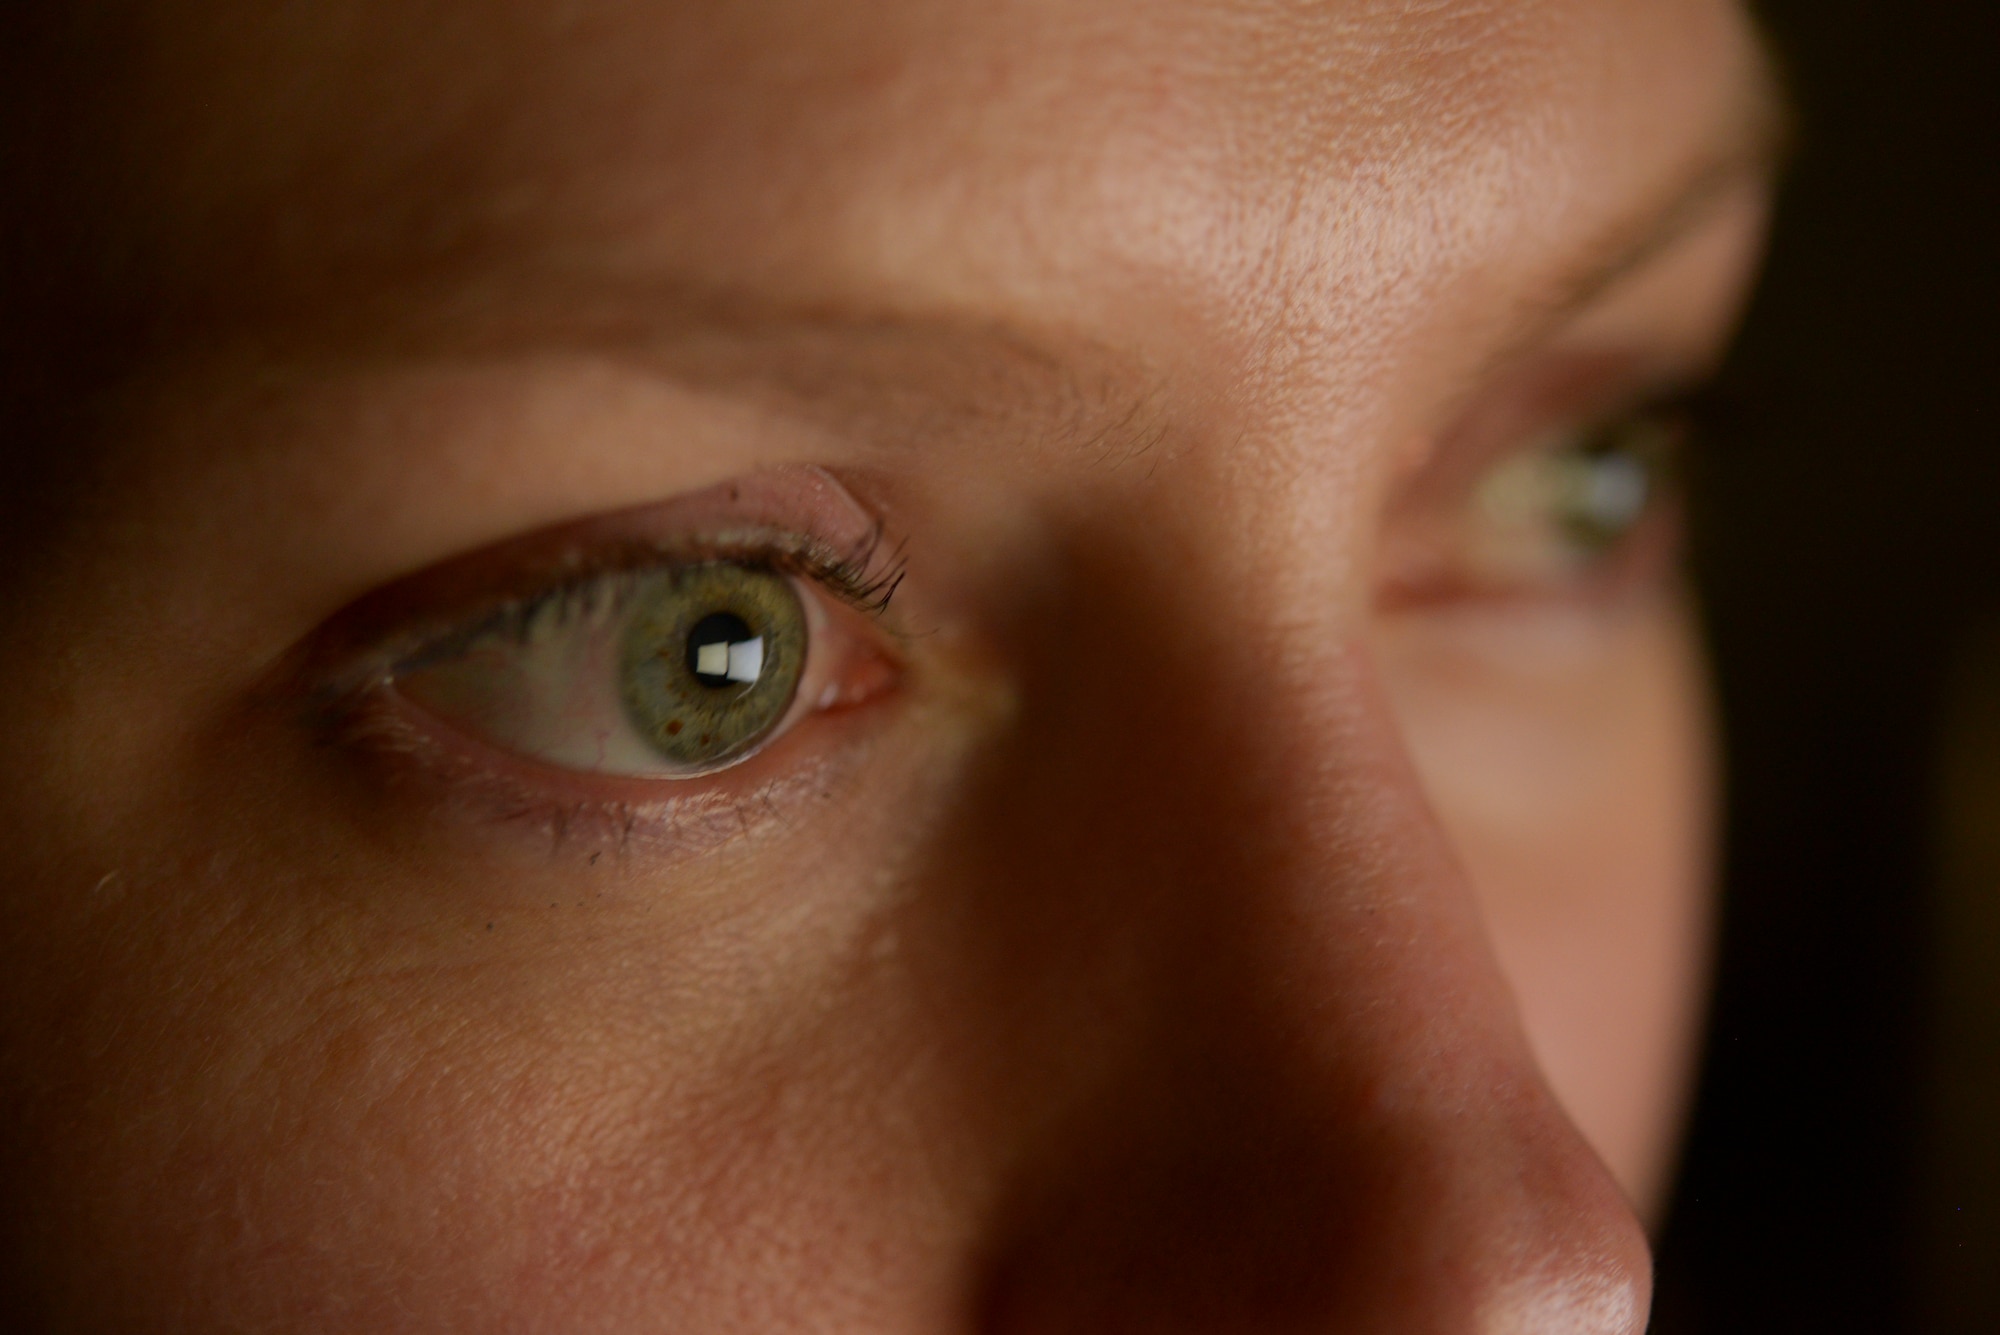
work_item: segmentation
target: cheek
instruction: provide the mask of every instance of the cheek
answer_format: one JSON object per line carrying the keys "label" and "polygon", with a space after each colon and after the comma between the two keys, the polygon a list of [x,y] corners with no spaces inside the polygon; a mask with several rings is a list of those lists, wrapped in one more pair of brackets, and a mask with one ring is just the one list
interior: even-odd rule
{"label": "cheek", "polygon": [[1481,904],[1500,964],[1515,992],[1528,1038],[1555,1093],[1642,1211],[1658,1207],[1686,1094],[1705,963],[1711,796],[1709,723],[1698,655],[1684,610],[1663,599],[1607,614],[1553,607],[1404,619],[1384,631],[1378,648],[1413,759]]}
{"label": "cheek", "polygon": [[[368,926],[302,940],[267,923],[211,936],[201,952],[128,973],[87,1024],[93,1091],[62,1108],[40,1139],[47,1172],[34,1194],[50,1207],[74,1320],[153,1328],[151,1316],[120,1306],[170,1296],[187,1307],[187,1328],[281,1330],[642,1329],[647,1303],[718,1315],[691,1328],[760,1328],[742,1289],[748,1276],[768,1316],[794,1307],[801,1276],[859,1266],[865,1191],[893,1189],[881,1160],[852,1139],[847,1091],[796,1057],[814,1035],[770,1017],[817,1014],[801,991],[840,996],[822,968],[790,967],[817,925],[794,923],[790,941],[735,924],[667,931],[633,916],[563,904],[543,920],[497,911],[499,946],[399,941]],[[72,1288],[83,1255],[119,1278],[111,1291]],[[143,1013],[144,1022],[117,1024],[109,1012]],[[835,1236],[829,1217],[854,1225]]]}
{"label": "cheek", "polygon": [[[390,827],[320,829],[329,797],[313,769],[285,788],[286,764],[260,752],[224,769],[258,776],[261,792],[205,791],[198,809],[240,818],[243,832],[205,831],[208,856],[148,856],[160,872],[68,931],[50,976],[91,976],[89,988],[43,1004],[37,1049],[11,1051],[52,1088],[41,1117],[21,1134],[36,1160],[18,1199],[33,1200],[57,1329],[655,1329],[667,1309],[690,1329],[773,1329],[798,1312],[849,1304],[852,1329],[924,1328],[905,1308],[940,1303],[932,1254],[949,1243],[934,1165],[908,1153],[913,1128],[938,1123],[950,1083],[936,1071],[937,1020],[911,1007],[882,924],[893,917],[881,874],[900,826],[947,797],[950,756],[892,741],[878,748],[873,777],[895,800],[805,808],[745,850],[671,867],[542,852],[468,870],[459,844]],[[928,715],[909,724],[934,741],[945,725]]]}

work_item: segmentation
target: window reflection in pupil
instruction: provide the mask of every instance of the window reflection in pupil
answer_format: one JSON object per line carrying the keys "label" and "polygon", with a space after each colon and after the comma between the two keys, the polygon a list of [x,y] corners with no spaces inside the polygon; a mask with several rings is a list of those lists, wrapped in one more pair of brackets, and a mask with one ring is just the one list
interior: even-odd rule
{"label": "window reflection in pupil", "polygon": [[690,674],[704,686],[719,689],[737,685],[753,685],[761,675],[763,641],[740,616],[726,612],[716,612],[702,618],[689,632],[686,645],[686,665]]}

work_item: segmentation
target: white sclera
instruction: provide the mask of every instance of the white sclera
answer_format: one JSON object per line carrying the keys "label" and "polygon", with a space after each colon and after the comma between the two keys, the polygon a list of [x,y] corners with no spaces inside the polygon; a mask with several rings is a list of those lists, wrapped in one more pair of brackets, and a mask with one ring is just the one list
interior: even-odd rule
{"label": "white sclera", "polygon": [[552,764],[578,770],[626,774],[658,773],[664,768],[659,754],[632,727],[618,692],[617,643],[629,615],[622,601],[607,596],[536,616],[523,633],[495,633],[457,656],[398,676],[398,689],[414,702],[494,746]]}

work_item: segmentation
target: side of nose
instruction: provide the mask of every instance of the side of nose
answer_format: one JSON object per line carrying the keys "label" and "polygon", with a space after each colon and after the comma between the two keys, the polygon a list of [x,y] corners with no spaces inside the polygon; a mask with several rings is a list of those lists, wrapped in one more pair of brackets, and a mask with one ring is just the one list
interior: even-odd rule
{"label": "side of nose", "polygon": [[1000,1335],[1048,1332],[1313,1331],[1515,1335],[1635,1335],[1646,1326],[1651,1266],[1642,1232],[1620,1192],[1548,1092],[1529,1054],[1468,889],[1400,746],[1395,723],[1356,637],[1318,639],[1248,600],[1231,611],[1210,599],[1196,621],[1175,589],[1144,610],[1142,572],[1103,572],[1119,597],[1051,633],[1061,652],[1029,657],[1019,753],[999,766],[1008,829],[983,854],[1030,936],[1063,944],[1040,955],[1026,938],[1011,950],[1089,977],[1084,1025],[1105,1038],[1053,1037],[1076,1095],[1038,1131],[1009,1187],[976,1303],[978,1328]]}

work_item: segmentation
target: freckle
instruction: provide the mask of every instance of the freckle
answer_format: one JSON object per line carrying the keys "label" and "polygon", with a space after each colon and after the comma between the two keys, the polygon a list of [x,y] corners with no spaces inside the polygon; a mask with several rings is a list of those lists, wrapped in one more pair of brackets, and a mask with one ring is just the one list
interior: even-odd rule
{"label": "freckle", "polygon": [[670,721],[666,726],[666,732],[670,735],[678,735],[684,726],[681,720],[676,719]]}
{"label": "freckle", "polygon": [[494,927],[494,923],[489,921],[486,925],[486,930],[491,931]]}
{"label": "freckle", "polygon": [[601,851],[594,851],[590,856],[588,860],[591,865],[595,865],[598,861],[601,855]]}

